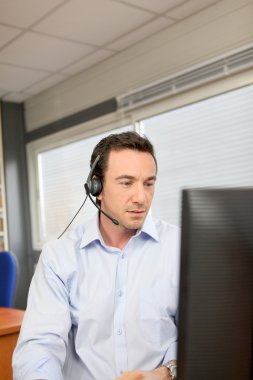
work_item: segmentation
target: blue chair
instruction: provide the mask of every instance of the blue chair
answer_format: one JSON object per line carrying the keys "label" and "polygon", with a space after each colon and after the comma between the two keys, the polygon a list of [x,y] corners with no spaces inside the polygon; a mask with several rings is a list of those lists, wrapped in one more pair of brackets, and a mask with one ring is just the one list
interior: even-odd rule
{"label": "blue chair", "polygon": [[18,267],[18,262],[16,257],[13,252],[5,251],[0,251],[0,306],[9,308],[13,306],[14,297],[15,293],[17,279]]}

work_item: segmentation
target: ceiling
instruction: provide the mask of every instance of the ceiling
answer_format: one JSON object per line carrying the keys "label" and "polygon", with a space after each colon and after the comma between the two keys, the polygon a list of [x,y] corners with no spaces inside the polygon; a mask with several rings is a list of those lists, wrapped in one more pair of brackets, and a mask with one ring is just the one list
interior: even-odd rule
{"label": "ceiling", "polygon": [[130,46],[164,29],[169,27],[202,10],[218,2],[218,0],[42,0],[0,0],[0,98],[6,101],[21,102],[94,65],[126,49]]}

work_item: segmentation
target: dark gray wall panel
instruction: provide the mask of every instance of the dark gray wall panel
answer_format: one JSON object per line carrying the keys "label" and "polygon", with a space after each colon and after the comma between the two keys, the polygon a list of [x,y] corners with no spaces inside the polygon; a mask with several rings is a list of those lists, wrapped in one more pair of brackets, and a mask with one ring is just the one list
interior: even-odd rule
{"label": "dark gray wall panel", "polygon": [[19,280],[14,307],[24,309],[26,306],[27,296],[32,270],[32,258],[29,252],[31,252],[31,240],[29,214],[27,171],[24,136],[24,127],[23,106],[19,104],[2,102],[1,107],[2,111],[3,147],[5,176],[7,211],[7,217],[9,240],[9,249],[16,254],[19,262]]}

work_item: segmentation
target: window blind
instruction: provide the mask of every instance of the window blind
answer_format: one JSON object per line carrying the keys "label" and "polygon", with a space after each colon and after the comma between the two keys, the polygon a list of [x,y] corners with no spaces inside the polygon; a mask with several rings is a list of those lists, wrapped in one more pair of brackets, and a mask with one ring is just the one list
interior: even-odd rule
{"label": "window blind", "polygon": [[156,192],[152,208],[153,216],[175,224],[180,225],[181,193],[182,188],[205,187],[224,187],[253,186],[253,85],[252,85],[217,96],[153,117],[141,121],[141,130],[154,144],[158,161],[158,178]]}
{"label": "window blind", "polygon": [[[90,170],[90,158],[95,145],[104,137],[112,133],[117,133],[132,129],[128,126],[116,129],[97,135],[48,150],[44,151],[38,155],[39,198],[39,225],[40,241],[45,242],[51,239],[57,238],[67,226],[83,202],[86,196],[84,186],[86,180]],[[96,213],[96,207],[87,199],[86,203],[70,227],[71,230],[75,225],[80,224],[87,220]]]}

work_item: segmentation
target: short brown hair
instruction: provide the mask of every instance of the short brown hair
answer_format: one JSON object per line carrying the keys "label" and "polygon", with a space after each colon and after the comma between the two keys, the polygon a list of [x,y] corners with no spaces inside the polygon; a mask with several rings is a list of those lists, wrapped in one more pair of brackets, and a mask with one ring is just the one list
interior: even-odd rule
{"label": "short brown hair", "polygon": [[96,166],[93,174],[103,182],[104,180],[105,171],[107,170],[109,153],[112,151],[119,151],[127,149],[133,150],[137,151],[150,153],[154,159],[157,169],[157,163],[155,155],[154,148],[151,142],[145,137],[140,136],[138,133],[132,131],[116,134],[112,134],[102,139],[95,147],[91,156],[90,165],[91,166],[99,154],[100,158]]}

